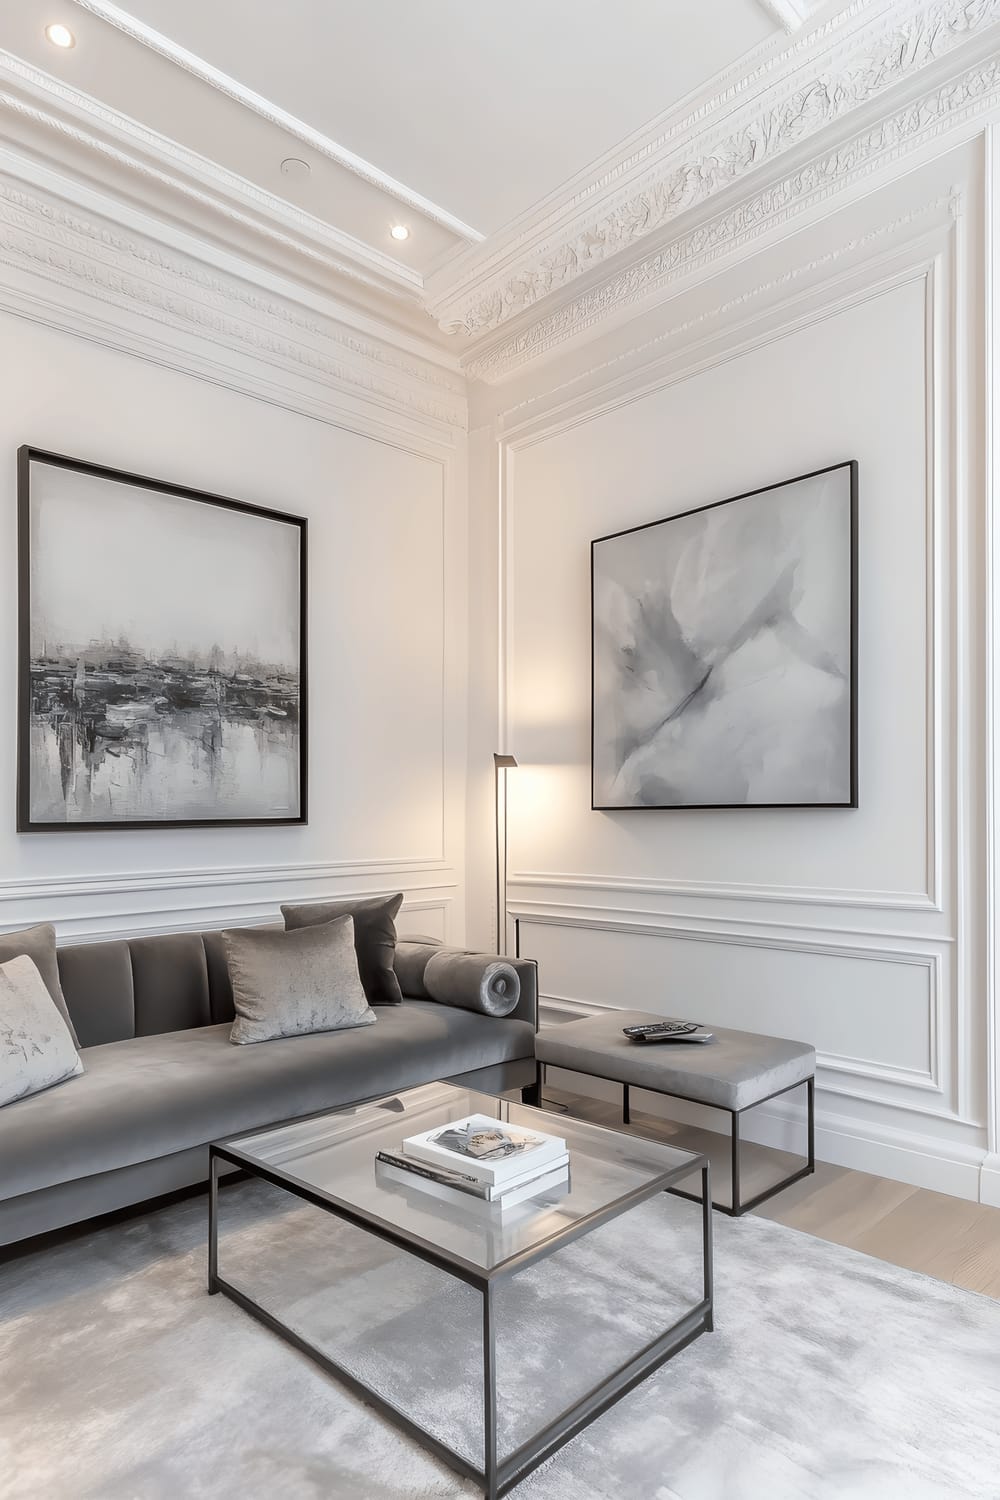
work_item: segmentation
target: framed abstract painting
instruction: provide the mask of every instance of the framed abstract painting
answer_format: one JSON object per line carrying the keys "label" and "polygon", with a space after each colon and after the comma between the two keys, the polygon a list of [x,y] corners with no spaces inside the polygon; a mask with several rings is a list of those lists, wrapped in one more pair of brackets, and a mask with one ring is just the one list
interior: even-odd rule
{"label": "framed abstract painting", "polygon": [[858,465],[853,460],[602,538],[592,542],[592,755],[594,808],[857,807],[857,679]]}
{"label": "framed abstract painting", "polygon": [[19,667],[17,828],[22,832],[306,823],[307,817],[307,654],[306,609],[307,522],[299,517],[23,446],[18,455]]}

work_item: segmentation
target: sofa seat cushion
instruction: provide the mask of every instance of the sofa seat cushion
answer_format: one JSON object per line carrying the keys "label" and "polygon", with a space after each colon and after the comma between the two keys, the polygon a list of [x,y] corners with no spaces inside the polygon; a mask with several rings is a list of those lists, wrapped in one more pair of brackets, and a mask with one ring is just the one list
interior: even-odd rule
{"label": "sofa seat cushion", "polygon": [[427,1001],[408,1001],[379,1011],[377,1024],[353,1030],[283,1038],[250,1047],[231,1046],[228,1023],[129,1039],[82,1050],[85,1072],[68,1087],[14,1102],[4,1109],[0,1145],[0,1197],[5,1198],[164,1156],[262,1126],[533,1054],[534,1030],[527,1022],[497,1019]]}

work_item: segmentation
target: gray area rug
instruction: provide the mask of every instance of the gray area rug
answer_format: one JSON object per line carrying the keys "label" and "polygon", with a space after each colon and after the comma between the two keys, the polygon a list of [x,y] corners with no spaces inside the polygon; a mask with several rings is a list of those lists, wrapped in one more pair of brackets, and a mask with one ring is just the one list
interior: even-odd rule
{"label": "gray area rug", "polygon": [[[512,1492],[520,1500],[980,1500],[1000,1500],[1000,1304],[765,1221],[716,1217],[716,1327],[655,1374]],[[229,1300],[205,1294],[206,1202],[193,1199],[0,1266],[0,1488],[5,1500],[421,1500],[453,1500],[478,1494]],[[223,1189],[220,1269],[454,1444],[475,1454],[480,1440],[479,1300],[470,1290],[261,1184]],[[514,1280],[500,1295],[501,1440],[515,1443],[659,1330],[698,1292],[698,1209],[664,1195]]]}

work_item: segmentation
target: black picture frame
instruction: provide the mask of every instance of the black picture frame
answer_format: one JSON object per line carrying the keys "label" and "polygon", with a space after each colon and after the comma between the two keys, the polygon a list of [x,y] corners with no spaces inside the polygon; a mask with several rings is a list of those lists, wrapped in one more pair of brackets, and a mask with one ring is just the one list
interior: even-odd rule
{"label": "black picture frame", "polygon": [[[591,810],[625,814],[656,811],[675,812],[722,810],[856,809],[859,805],[858,740],[858,666],[859,464],[857,460],[846,460],[661,518],[617,531],[591,541]],[[844,469],[850,472],[849,506],[850,510],[850,591],[849,784],[849,797],[844,801],[795,803],[789,802],[737,802],[638,804],[610,804],[599,802],[596,795],[596,649],[595,586],[596,550],[603,543],[728,505]]]}
{"label": "black picture frame", "polygon": [[[308,824],[309,760],[308,630],[308,523],[307,518],[164,480],[79,459],[24,444],[17,451],[18,575],[18,644],[16,826],[17,833],[68,833],[193,828],[302,826]],[[298,528],[299,605],[298,636],[299,672],[298,695],[298,807],[296,813],[285,816],[39,821],[31,818],[31,782],[30,741],[32,694],[31,659],[31,465],[41,464]]]}

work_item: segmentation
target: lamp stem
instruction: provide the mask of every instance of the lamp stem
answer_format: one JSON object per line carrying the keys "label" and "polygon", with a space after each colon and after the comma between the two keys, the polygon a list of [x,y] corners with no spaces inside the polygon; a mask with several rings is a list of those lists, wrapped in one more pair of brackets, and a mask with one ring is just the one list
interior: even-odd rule
{"label": "lamp stem", "polygon": [[500,823],[500,770],[496,762],[494,767],[495,777],[495,823],[496,857],[496,948],[498,955],[501,951],[501,846]]}

